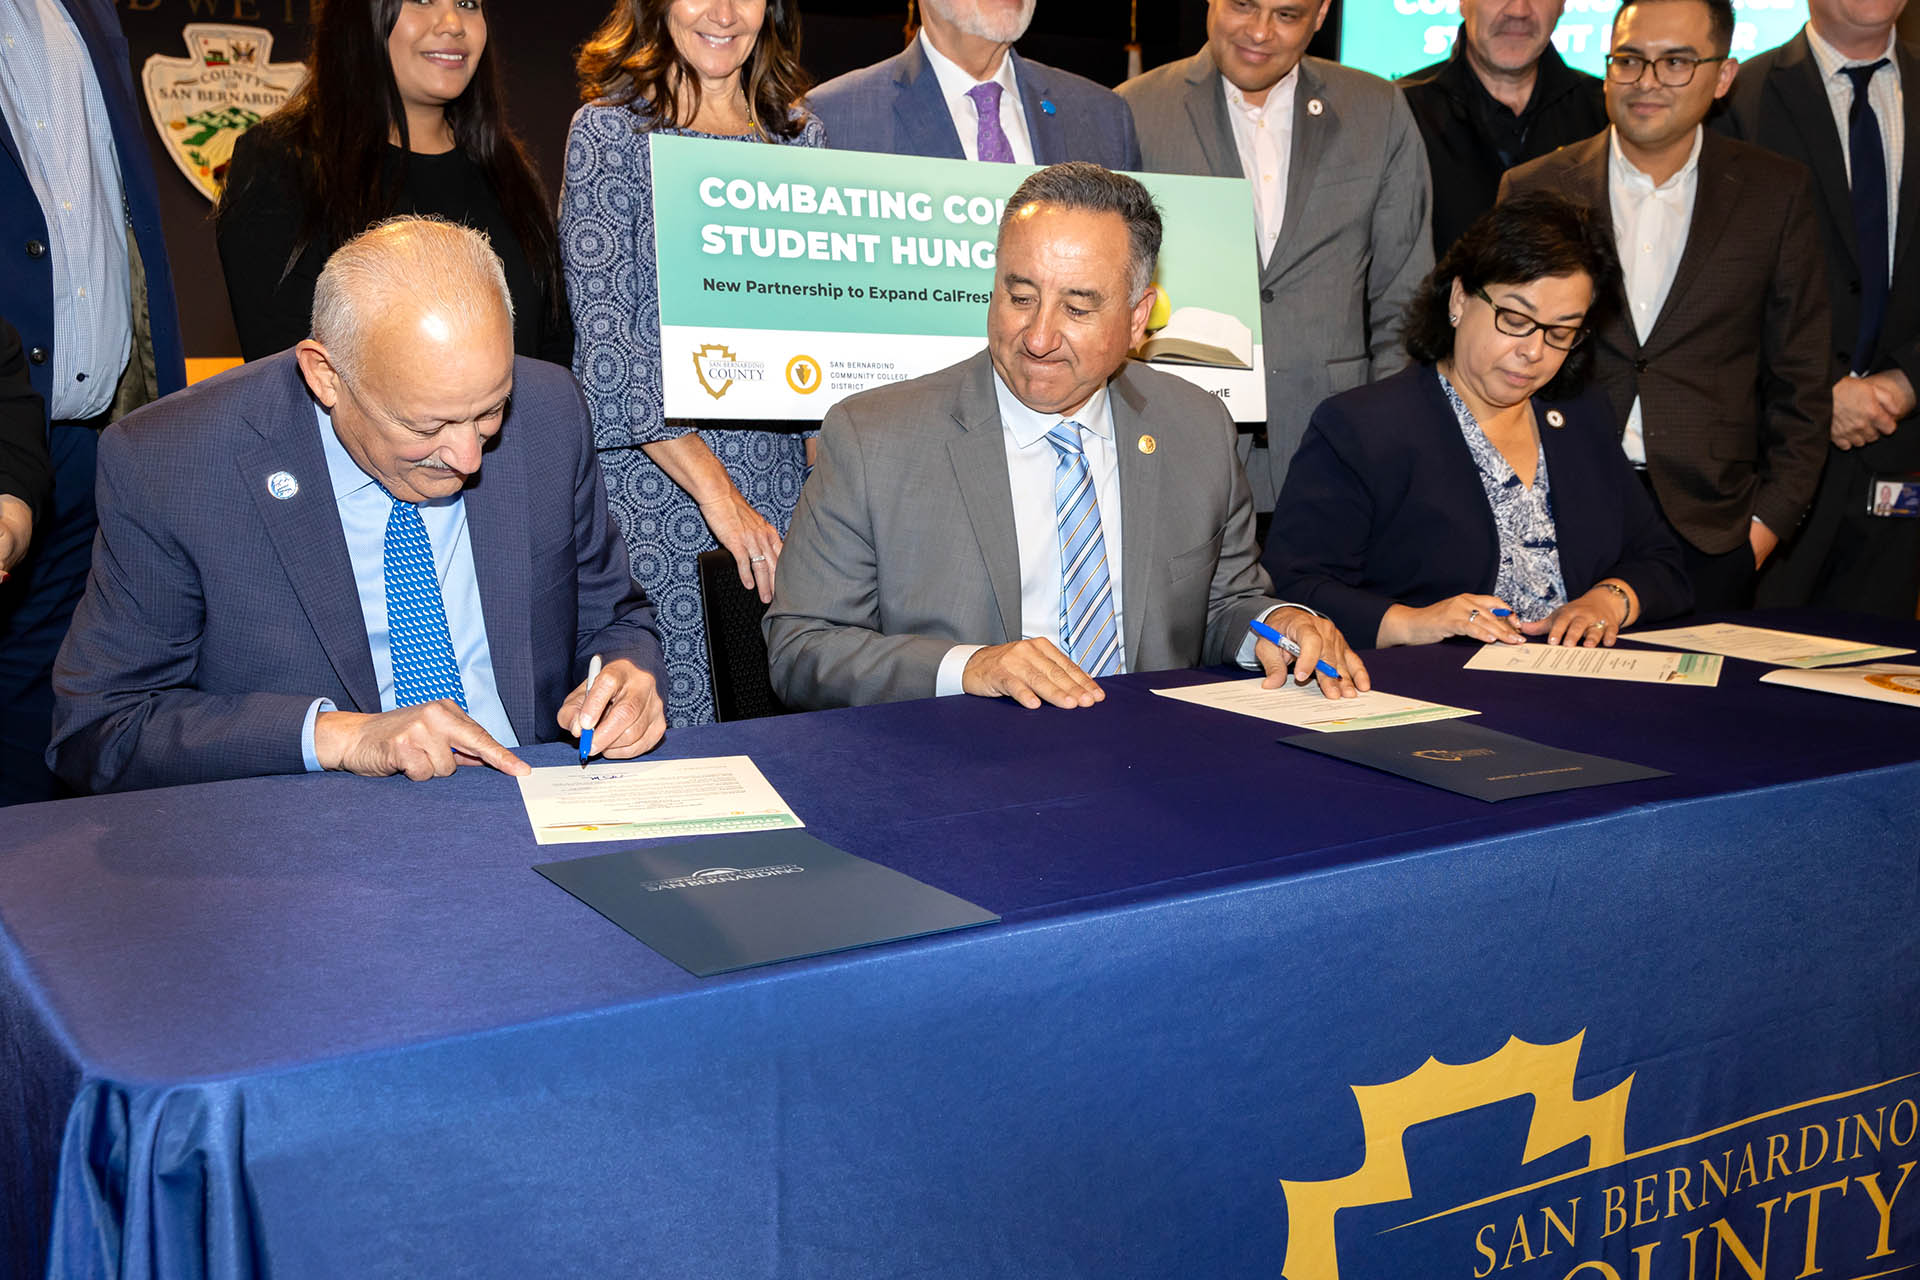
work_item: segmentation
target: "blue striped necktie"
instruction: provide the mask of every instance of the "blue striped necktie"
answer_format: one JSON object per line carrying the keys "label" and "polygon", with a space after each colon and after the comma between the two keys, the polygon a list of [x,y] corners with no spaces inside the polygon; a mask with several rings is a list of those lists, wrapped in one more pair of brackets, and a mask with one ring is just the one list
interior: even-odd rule
{"label": "blue striped necktie", "polygon": [[1046,437],[1056,452],[1054,487],[1062,566],[1060,629],[1065,653],[1088,675],[1098,677],[1119,673],[1121,653],[1109,571],[1095,489],[1084,451],[1078,423],[1062,420]]}
{"label": "blue striped necktie", "polygon": [[467,703],[434,564],[432,548],[417,506],[394,498],[382,546],[389,643],[396,709],[444,698],[452,700],[466,711]]}

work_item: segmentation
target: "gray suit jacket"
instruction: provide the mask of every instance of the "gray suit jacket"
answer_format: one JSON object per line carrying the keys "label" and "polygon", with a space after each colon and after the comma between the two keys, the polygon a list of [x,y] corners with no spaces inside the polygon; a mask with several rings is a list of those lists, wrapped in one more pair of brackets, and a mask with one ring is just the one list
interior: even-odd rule
{"label": "gray suit jacket", "polygon": [[[1315,58],[1304,58],[1299,66],[1283,227],[1270,257],[1259,266],[1266,382],[1268,455],[1248,462],[1257,508],[1269,511],[1313,411],[1324,398],[1394,373],[1407,362],[1398,342],[1402,312],[1433,263],[1430,227],[1430,182],[1423,140],[1403,95],[1384,79]],[[1147,171],[1244,177],[1229,119],[1222,79],[1207,48],[1192,57],[1154,70],[1119,86],[1133,112]]]}
{"label": "gray suit jacket", "polygon": [[[965,153],[919,39],[915,37],[899,55],[829,80],[809,93],[806,106],[822,121],[830,148],[963,160]],[[1112,91],[1082,77],[1010,53],[1036,162],[1042,166],[1073,160],[1091,161],[1112,169],[1139,170],[1142,158],[1131,116]]]}
{"label": "gray suit jacket", "polygon": [[[1644,343],[1621,305],[1612,308],[1595,333],[1594,373],[1623,431],[1636,396],[1641,401],[1648,474],[1665,516],[1689,543],[1707,554],[1725,554],[1747,543],[1749,518],[1757,515],[1782,540],[1796,529],[1814,496],[1826,454],[1832,400],[1828,363],[1831,315],[1812,179],[1803,164],[1708,131],[1701,150],[1693,216],[1671,289]],[[1611,235],[1608,132],[1508,171],[1500,197],[1551,189],[1588,205]]]}
{"label": "gray suit jacket", "polygon": [[[984,352],[946,370],[850,397],[829,411],[821,430],[819,464],[803,490],[781,561],[772,605],[765,618],[773,688],[788,705],[813,708],[932,696],[942,656],[955,644],[998,644],[1023,637],[1020,572],[1003,433],[988,355]],[[1216,397],[1169,375],[1130,362],[1109,382],[1121,490],[1123,632],[1128,671],[1154,670],[1230,661],[1253,618],[1275,604],[1255,546],[1249,491],[1233,450],[1234,428]]]}

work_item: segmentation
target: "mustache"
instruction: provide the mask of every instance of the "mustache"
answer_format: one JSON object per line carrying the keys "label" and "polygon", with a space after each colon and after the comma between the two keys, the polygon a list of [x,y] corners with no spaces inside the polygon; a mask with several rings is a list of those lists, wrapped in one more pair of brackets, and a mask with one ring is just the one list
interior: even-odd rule
{"label": "mustache", "polygon": [[1539,25],[1530,18],[1503,18],[1494,24],[1491,34],[1495,36],[1517,35],[1531,37],[1539,33]]}

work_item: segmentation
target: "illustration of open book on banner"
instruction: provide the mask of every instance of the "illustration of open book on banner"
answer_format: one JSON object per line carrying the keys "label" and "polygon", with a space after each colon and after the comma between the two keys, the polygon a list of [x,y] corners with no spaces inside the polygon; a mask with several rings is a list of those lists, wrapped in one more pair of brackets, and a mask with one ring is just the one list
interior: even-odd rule
{"label": "illustration of open book on banner", "polygon": [[1142,343],[1136,354],[1139,358],[1152,362],[1244,369],[1252,368],[1253,340],[1251,330],[1234,316],[1197,306],[1189,306],[1174,310],[1165,326]]}

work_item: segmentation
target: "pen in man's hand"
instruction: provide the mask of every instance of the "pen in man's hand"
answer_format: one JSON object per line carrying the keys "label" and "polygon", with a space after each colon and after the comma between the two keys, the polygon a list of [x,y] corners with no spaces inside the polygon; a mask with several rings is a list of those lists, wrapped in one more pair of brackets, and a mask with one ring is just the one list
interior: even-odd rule
{"label": "pen in man's hand", "polygon": [[[579,763],[582,768],[587,766],[592,754],[593,726],[584,724],[579,733]],[[597,681],[602,669],[602,658],[596,653],[590,660],[586,685],[583,691],[583,718],[586,699],[590,697],[593,684]]]}
{"label": "pen in man's hand", "polygon": [[[1300,656],[1299,645],[1258,618],[1249,622],[1251,630],[1258,636],[1275,644],[1296,658]],[[1336,679],[1340,679],[1340,671],[1323,659],[1316,662],[1316,669],[1320,674]]]}

